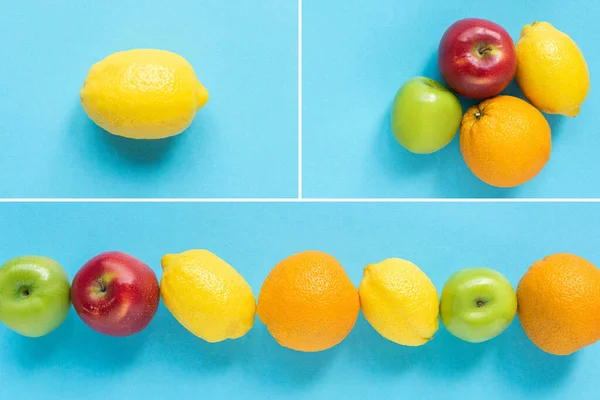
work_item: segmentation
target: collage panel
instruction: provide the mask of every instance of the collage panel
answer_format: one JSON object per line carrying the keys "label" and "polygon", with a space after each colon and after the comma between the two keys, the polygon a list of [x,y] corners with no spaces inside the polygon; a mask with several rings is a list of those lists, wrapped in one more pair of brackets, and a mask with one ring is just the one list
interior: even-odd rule
{"label": "collage panel", "polygon": [[0,95],[0,147],[4,151],[0,163],[0,198],[296,198],[298,190],[298,9],[296,1],[265,0],[216,2],[209,0],[153,0],[53,1],[24,0],[0,2],[0,49],[2,53]]}
{"label": "collage panel", "polygon": [[1,266],[0,275],[0,399],[21,397],[25,386],[28,398],[58,399],[145,398],[181,398],[266,399],[396,398],[400,392],[407,399],[467,398],[506,399],[595,399],[599,374],[596,362],[600,354],[598,325],[600,278],[598,247],[600,220],[599,204],[471,203],[310,203],[155,203],[25,203],[0,205]]}
{"label": "collage panel", "polygon": [[522,2],[515,1],[491,2],[478,6],[471,2],[434,0],[425,3],[392,0],[348,1],[305,1],[303,13],[303,158],[304,194],[306,198],[596,198],[600,196],[600,170],[595,154],[600,146],[600,138],[596,133],[597,109],[600,105],[596,77],[600,59],[593,49],[600,30],[594,19],[600,9],[599,3],[580,0],[565,3],[557,0]]}

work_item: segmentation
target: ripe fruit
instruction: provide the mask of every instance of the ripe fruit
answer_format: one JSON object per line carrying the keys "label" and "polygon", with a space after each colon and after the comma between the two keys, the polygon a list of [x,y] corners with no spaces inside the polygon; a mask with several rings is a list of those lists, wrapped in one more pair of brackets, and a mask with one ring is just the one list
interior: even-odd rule
{"label": "ripe fruit", "polygon": [[258,315],[276,341],[281,345],[297,351],[314,352],[328,349],[342,342],[355,325],[360,308],[358,293],[341,265],[333,256],[317,251],[305,251],[289,257],[277,264],[267,277],[260,291],[258,303]]}
{"label": "ripe fruit", "polygon": [[387,339],[396,343],[408,346],[420,346],[432,339],[439,326],[438,317],[439,312],[437,291],[428,277],[414,264],[408,261],[396,258],[391,258],[376,264],[372,264],[366,267],[359,291],[362,310],[367,320],[377,332]]}
{"label": "ripe fruit", "polygon": [[39,337],[49,333],[61,325],[70,311],[69,280],[64,268],[54,260],[40,256],[24,256],[11,259],[0,267],[0,321],[15,332],[28,337]]}
{"label": "ripe fruit", "polygon": [[583,55],[575,42],[566,34],[558,30],[546,22],[537,22],[524,26],[516,48],[518,67],[516,78],[520,88],[531,103],[543,112],[551,114],[560,114],[571,117],[578,115],[580,111],[580,107],[586,98],[590,88],[590,78],[588,68]]}
{"label": "ripe fruit", "polygon": [[506,30],[499,25],[489,20],[473,18],[469,18],[458,21],[449,27],[442,37],[439,47],[438,56],[438,65],[442,76],[451,88],[461,95],[470,98],[487,98],[497,95],[509,85],[515,75],[517,68],[517,63],[514,43]]}
{"label": "ripe fruit", "polygon": [[600,340],[600,270],[590,262],[576,255],[562,253],[549,256],[533,264],[520,281],[517,290],[519,318],[525,332],[535,345],[547,353],[558,355],[569,355]]}
{"label": "ripe fruit", "polygon": [[439,150],[447,145],[455,136],[459,128],[462,115],[462,107],[457,97],[443,85],[432,79],[420,77],[414,77],[406,82],[398,92],[395,99],[392,112],[392,131],[397,142],[411,152],[421,154],[428,154]]}
{"label": "ripe fruit", "polygon": [[503,187],[514,187],[527,182],[535,177],[544,167],[549,160],[552,146],[550,126],[542,114],[532,106],[523,100],[510,96],[499,96],[484,101],[478,105],[472,107],[467,111],[462,120],[460,136],[460,146],[463,157],[468,167],[478,178],[492,186]]}
{"label": "ripe fruit", "polygon": [[127,336],[140,332],[148,325],[156,313],[160,297],[158,283],[156,276],[151,268],[141,261],[127,254],[120,252],[105,252],[89,260],[77,273],[72,281],[71,295],[74,308],[82,320],[91,328],[101,333],[111,336]]}
{"label": "ripe fruit", "polygon": [[191,65],[181,56],[167,51],[150,49],[138,49],[114,53],[96,64],[90,69],[80,94],[82,105],[88,116],[98,125],[112,134],[135,139],[161,139],[179,134],[190,126],[197,111],[208,102],[208,92],[198,80]]}
{"label": "ripe fruit", "polygon": [[517,311],[517,299],[515,291],[508,280],[499,272],[486,268],[468,268],[459,271],[452,275],[446,283],[442,291],[440,306],[440,312],[443,323],[450,333],[459,338],[468,342],[477,343],[489,340],[499,335],[512,323]]}
{"label": "ripe fruit", "polygon": [[191,250],[178,254],[168,254],[162,258],[163,276],[161,282],[161,292],[164,304],[177,320],[181,324],[193,334],[211,343],[223,341],[227,339],[236,339],[245,335],[253,327],[256,307],[255,298],[249,285],[237,271],[226,262],[207,250]]}

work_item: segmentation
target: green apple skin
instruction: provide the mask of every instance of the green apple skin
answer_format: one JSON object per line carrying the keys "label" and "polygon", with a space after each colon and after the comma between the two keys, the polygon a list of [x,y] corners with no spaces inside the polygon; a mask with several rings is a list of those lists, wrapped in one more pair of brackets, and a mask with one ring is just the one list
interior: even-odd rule
{"label": "green apple skin", "polygon": [[14,258],[6,262],[0,269],[0,319],[7,327],[20,334],[29,337],[39,337],[47,334],[62,324],[68,315],[70,308],[70,288],[69,279],[64,269],[59,263],[52,259],[40,256],[24,256]]}
{"label": "green apple skin", "polygon": [[460,339],[473,343],[478,343],[486,341],[499,335],[511,324],[517,312],[517,299],[515,291],[509,281],[499,272],[486,268],[467,268],[457,272],[449,278],[442,291],[440,303],[440,313],[442,321],[449,332]]}
{"label": "green apple skin", "polygon": [[402,86],[395,97],[392,110],[392,129],[393,135],[397,142],[411,152],[419,154],[429,154],[437,151],[449,144],[458,132],[462,118],[462,107],[457,96],[442,84],[432,79],[421,77],[413,77]]}

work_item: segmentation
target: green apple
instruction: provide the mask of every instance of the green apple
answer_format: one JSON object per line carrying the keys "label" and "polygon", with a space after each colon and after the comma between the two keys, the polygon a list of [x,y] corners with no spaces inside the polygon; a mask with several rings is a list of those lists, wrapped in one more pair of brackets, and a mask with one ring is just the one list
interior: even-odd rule
{"label": "green apple", "polygon": [[68,315],[70,307],[70,288],[68,276],[62,266],[57,262],[49,258],[40,256],[24,256],[11,259],[0,268],[0,321],[19,334],[30,337],[40,337],[52,331],[62,324]]}
{"label": "green apple", "polygon": [[450,277],[443,289],[440,302],[440,313],[443,324],[453,335],[468,342],[477,343],[486,341],[499,335],[512,323],[517,311],[517,299],[515,291],[508,280],[499,272],[486,268],[468,268],[459,271]]}
{"label": "green apple", "polygon": [[458,97],[442,84],[432,79],[421,77],[412,77],[399,90],[395,98],[392,111],[392,131],[397,142],[411,152],[421,154],[429,154],[439,150],[451,142],[459,129],[462,118],[462,108]]}

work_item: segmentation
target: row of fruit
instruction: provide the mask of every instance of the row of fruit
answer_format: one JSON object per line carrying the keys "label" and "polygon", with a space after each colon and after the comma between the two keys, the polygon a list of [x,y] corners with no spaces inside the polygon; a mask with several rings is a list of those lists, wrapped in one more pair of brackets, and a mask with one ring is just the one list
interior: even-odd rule
{"label": "row of fruit", "polygon": [[296,351],[313,352],[325,350],[341,343],[353,328],[361,309],[366,319],[383,337],[401,345],[420,346],[431,340],[438,329],[440,317],[447,330],[458,338],[475,343],[489,340],[500,334],[510,325],[517,313],[527,336],[541,349],[554,355],[568,355],[600,340],[600,270],[588,261],[575,255],[562,253],[549,256],[533,264],[522,278],[516,292],[502,273],[486,268],[468,268],[454,273],[445,284],[440,297],[430,279],[413,263],[395,257],[367,266],[358,291],[353,285],[340,263],[331,255],[318,251],[305,251],[291,256],[277,264],[267,277],[260,291],[257,303],[250,287],[241,275],[225,261],[207,250],[191,250],[180,254],[167,254],[162,259],[163,274],[160,285],[153,270],[140,260],[121,252],[105,252],[91,259],[77,272],[71,285],[64,269],[54,260],[39,256],[25,256],[12,259],[0,267],[0,320],[14,331],[29,337],[43,336],[60,326],[69,312],[71,301],[76,312],[91,329],[112,336],[126,336],[140,332],[150,323],[156,312],[161,297],[166,307],[181,324],[195,335],[209,342],[215,342],[242,337],[253,327],[256,313],[279,344]]}
{"label": "row of fruit", "polygon": [[[449,144],[460,127],[460,149],[467,167],[480,179],[490,185],[500,187],[514,187],[528,182],[540,173],[550,158],[552,143],[550,126],[541,112],[575,117],[588,94],[590,86],[590,76],[584,56],[574,41],[567,35],[546,22],[537,22],[524,26],[516,46],[506,30],[494,22],[482,19],[469,18],[458,21],[448,28],[440,42],[438,52],[438,65],[442,78],[455,93],[470,99],[487,99],[463,112],[459,98],[442,84],[432,79],[417,77],[408,80],[397,93],[392,111],[392,132],[397,141],[409,151],[422,154],[434,153]],[[529,103],[514,96],[500,95],[514,78]]]}

